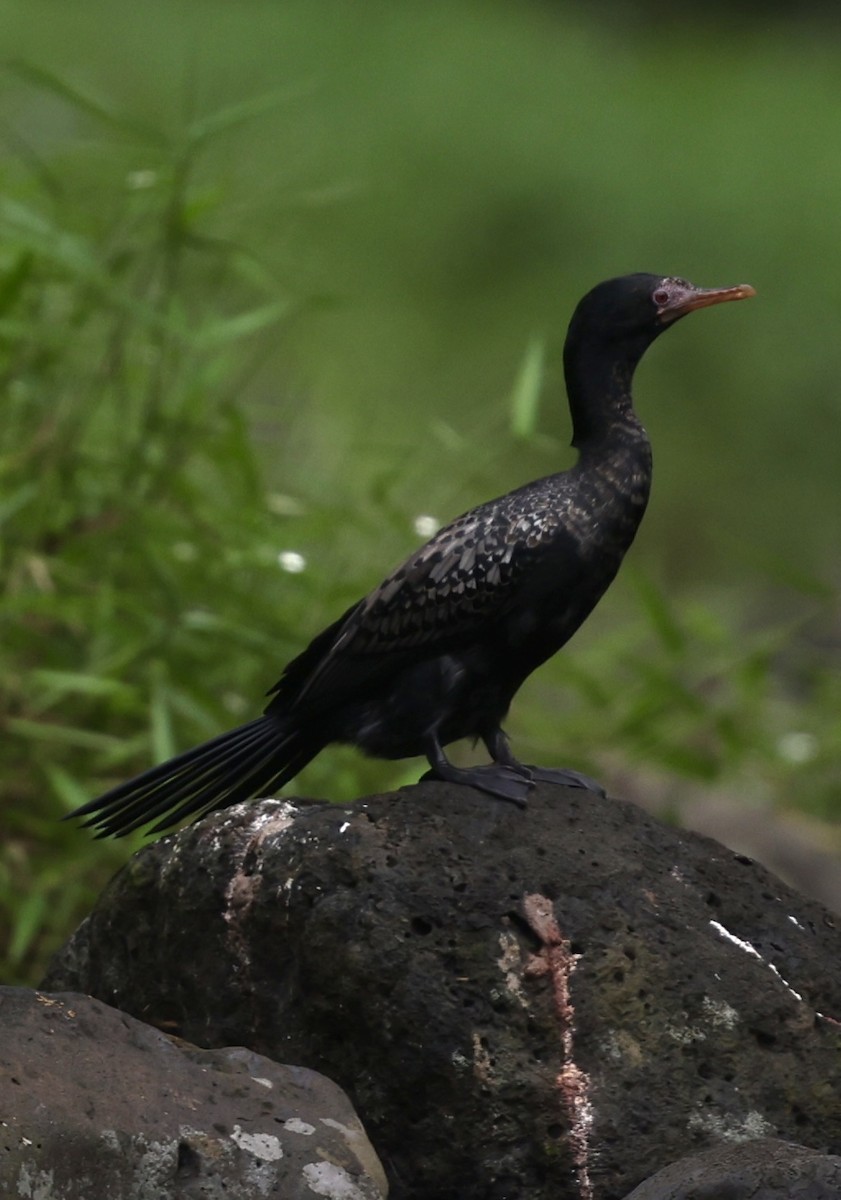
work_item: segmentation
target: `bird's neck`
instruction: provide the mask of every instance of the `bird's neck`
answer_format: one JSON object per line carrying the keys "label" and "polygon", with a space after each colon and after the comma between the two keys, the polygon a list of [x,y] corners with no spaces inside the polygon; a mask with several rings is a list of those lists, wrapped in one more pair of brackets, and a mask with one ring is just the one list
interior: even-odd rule
{"label": "bird's neck", "polygon": [[611,356],[602,345],[579,346],[565,354],[564,370],[573,430],[572,444],[584,458],[604,455],[623,446],[647,441],[645,431],[633,408],[631,385],[634,372],[639,360],[638,356]]}

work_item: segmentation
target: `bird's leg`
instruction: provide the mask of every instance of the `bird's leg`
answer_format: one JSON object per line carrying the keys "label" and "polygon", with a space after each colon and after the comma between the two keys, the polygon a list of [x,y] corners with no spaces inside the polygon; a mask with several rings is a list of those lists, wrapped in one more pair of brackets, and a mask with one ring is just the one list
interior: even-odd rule
{"label": "bird's leg", "polygon": [[502,729],[498,727],[483,738],[488,751],[496,764],[509,770],[518,773],[533,782],[542,782],[580,788],[591,791],[602,797],[606,797],[606,791],[598,782],[587,776],[572,769],[558,768],[547,768],[522,764],[515,758],[510,749],[507,736]]}
{"label": "bird's leg", "polygon": [[482,739],[494,763],[510,770],[529,780],[533,778],[532,769],[521,763],[515,757],[511,751],[508,736],[501,727],[497,727],[484,737]]}
{"label": "bird's leg", "polygon": [[528,793],[532,785],[529,779],[523,775],[522,769],[515,771],[503,763],[496,763],[490,766],[465,768],[457,767],[448,760],[440,743],[437,732],[433,731],[427,739],[426,753],[431,769],[430,775],[443,780],[473,787],[486,793],[516,804],[521,807],[526,807]]}

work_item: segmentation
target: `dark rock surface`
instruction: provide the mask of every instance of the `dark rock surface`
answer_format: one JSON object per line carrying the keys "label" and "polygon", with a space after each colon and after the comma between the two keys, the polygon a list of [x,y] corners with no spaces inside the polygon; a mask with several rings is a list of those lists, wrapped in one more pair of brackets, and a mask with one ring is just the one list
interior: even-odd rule
{"label": "dark rock surface", "polygon": [[460,787],[431,782],[341,808],[318,803],[269,801],[230,809],[138,853],[57,959],[47,984],[84,990],[203,1045],[242,1043],[273,1058],[322,1070],[348,1091],[386,1167],[395,1200],[619,1198],[668,1162],[721,1141],[773,1136],[841,1152],[841,936],[830,913],[788,889],[761,867],[705,838],[665,827],[632,805],[554,786],[537,789],[526,812]]}
{"label": "dark rock surface", "polygon": [[280,1066],[242,1047],[205,1051],[173,1039],[85,995],[51,994],[0,987],[0,1196],[38,1200],[233,1200],[311,1200],[324,1196],[340,1200],[385,1200],[383,1172],[346,1097],[332,1082],[310,1070]]}
{"label": "dark rock surface", "polygon": [[626,1200],[837,1200],[841,1195],[841,1158],[775,1139],[758,1139],[747,1143],[720,1146],[669,1165],[635,1189]]}

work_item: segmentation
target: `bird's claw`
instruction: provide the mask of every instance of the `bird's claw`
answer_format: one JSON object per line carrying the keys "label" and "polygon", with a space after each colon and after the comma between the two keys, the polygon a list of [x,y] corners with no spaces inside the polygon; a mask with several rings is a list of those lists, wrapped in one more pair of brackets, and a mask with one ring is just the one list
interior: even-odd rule
{"label": "bird's claw", "polygon": [[602,798],[606,798],[607,794],[606,790],[599,782],[588,776],[572,769],[562,768],[549,768],[529,766],[528,770],[532,781],[577,788],[590,791]]}

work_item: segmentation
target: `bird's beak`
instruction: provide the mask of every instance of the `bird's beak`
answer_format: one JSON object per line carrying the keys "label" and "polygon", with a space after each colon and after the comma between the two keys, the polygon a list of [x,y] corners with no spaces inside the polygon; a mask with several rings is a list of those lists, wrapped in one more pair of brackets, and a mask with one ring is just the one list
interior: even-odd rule
{"label": "bird's beak", "polygon": [[685,289],[674,291],[667,302],[658,309],[657,315],[664,321],[670,321],[701,308],[721,303],[749,298],[756,295],[756,291],[751,285],[744,284],[725,288],[703,289],[687,285]]}

